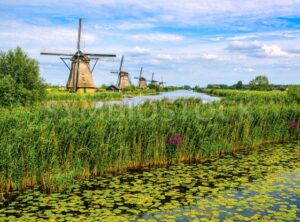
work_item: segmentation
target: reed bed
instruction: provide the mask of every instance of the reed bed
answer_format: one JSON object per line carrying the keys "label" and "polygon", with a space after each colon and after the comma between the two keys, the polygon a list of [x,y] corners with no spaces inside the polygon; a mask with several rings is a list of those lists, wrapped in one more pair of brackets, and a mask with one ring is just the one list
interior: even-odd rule
{"label": "reed bed", "polygon": [[[181,162],[192,162],[234,151],[238,149],[253,147],[258,144],[268,141],[282,141],[299,138],[298,124],[291,125],[290,121],[300,120],[300,105],[296,103],[265,104],[261,103],[247,106],[236,103],[227,104],[221,103],[203,104],[196,99],[181,100],[173,102],[166,100],[158,102],[148,102],[141,106],[129,107],[123,105],[111,106],[104,106],[100,109],[68,106],[57,106],[49,107],[39,106],[27,108],[1,109],[0,124],[0,192],[8,192],[14,190],[19,190],[39,184],[44,191],[64,190],[71,187],[75,180],[81,179],[110,172],[118,172],[132,168],[139,168]],[[182,140],[171,157],[167,155],[169,146],[168,141],[172,135],[180,135]]]}
{"label": "reed bed", "polygon": [[143,95],[154,95],[158,93],[154,90],[140,90],[138,89],[129,91],[129,90],[123,92],[101,91],[97,92],[93,94],[77,94],[71,93],[65,90],[52,89],[48,89],[47,96],[46,100],[51,101],[107,101],[120,100],[124,97],[136,96]]}
{"label": "reed bed", "polygon": [[263,103],[261,104],[270,103],[287,103],[292,101],[292,100],[285,91],[254,91],[245,90],[243,91],[239,90],[235,90],[213,89],[199,89],[196,91],[207,93],[214,96],[223,97],[225,102],[226,101],[231,101],[243,103]]}

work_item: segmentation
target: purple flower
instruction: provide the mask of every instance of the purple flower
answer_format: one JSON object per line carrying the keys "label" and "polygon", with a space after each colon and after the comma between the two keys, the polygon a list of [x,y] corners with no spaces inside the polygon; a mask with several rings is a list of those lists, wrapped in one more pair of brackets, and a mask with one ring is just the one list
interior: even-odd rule
{"label": "purple flower", "polygon": [[288,121],[288,126],[289,124],[290,128],[294,129],[298,129],[300,126],[300,122],[296,120],[290,120],[292,121]]}
{"label": "purple flower", "polygon": [[173,135],[169,137],[168,142],[169,145],[174,145],[179,146],[182,142],[182,137],[179,135]]}

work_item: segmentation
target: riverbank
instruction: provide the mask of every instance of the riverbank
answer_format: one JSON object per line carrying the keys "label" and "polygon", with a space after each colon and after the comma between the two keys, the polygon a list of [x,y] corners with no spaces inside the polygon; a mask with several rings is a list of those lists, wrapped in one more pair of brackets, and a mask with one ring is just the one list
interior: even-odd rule
{"label": "riverbank", "polygon": [[[60,191],[70,188],[74,182],[110,172],[118,172],[130,169],[138,169],[144,166],[159,166],[184,162],[193,162],[214,156],[219,156],[225,153],[231,153],[237,149],[250,149],[258,144],[268,141],[286,141],[299,138],[300,105],[296,103],[253,103],[249,106],[239,102],[203,104],[197,99],[181,99],[171,102],[167,100],[152,102],[148,102],[141,106],[131,107],[121,105],[113,106],[104,106],[100,109],[93,108],[57,106],[51,107],[38,106],[27,108],[1,109],[0,128],[1,137],[0,144],[2,154],[0,158],[0,188],[1,192],[8,192],[38,185],[45,191]],[[171,140],[176,142],[169,142],[172,136],[179,136],[181,140]]]}
{"label": "riverbank", "polygon": [[49,101],[116,101],[120,100],[124,98],[128,98],[136,96],[152,95],[156,95],[159,93],[154,90],[149,90],[151,89],[145,90],[136,89],[132,90],[126,90],[122,92],[119,92],[107,91],[103,89],[98,91],[98,92],[91,94],[80,94],[72,93],[68,92],[65,88],[49,88],[47,89],[47,93],[46,100]]}

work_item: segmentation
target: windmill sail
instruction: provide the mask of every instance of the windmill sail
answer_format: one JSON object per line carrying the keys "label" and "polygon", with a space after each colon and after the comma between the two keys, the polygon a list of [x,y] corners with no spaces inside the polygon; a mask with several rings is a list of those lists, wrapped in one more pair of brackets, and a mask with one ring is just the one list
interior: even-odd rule
{"label": "windmill sail", "polygon": [[[87,53],[83,53],[81,50],[82,20],[80,17],[78,26],[77,47],[77,51],[73,54],[69,53],[51,52],[41,52],[41,56],[42,55],[68,56],[71,61],[70,73],[67,84],[67,89],[71,92],[95,92],[96,87],[92,77],[92,72],[90,68],[90,63],[89,65],[91,59],[95,59],[96,61],[93,68],[93,71],[100,57],[110,57],[108,58],[116,57],[116,55],[110,54]],[[65,58],[61,58],[67,67],[68,67],[64,60]],[[95,57],[90,59],[89,56]]]}

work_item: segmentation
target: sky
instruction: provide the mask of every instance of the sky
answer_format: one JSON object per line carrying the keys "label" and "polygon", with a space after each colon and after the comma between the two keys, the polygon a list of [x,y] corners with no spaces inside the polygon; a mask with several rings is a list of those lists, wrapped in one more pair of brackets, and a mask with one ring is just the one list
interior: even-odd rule
{"label": "sky", "polygon": [[273,84],[300,84],[300,0],[176,0],[74,0],[70,1],[62,0],[0,0],[0,16],[2,21],[0,25],[0,51],[6,51],[19,46],[27,52],[29,56],[39,60],[41,74],[45,81],[54,85],[65,85],[69,74],[68,70],[57,56],[41,56],[40,51],[63,52],[76,52],[78,19],[83,18],[82,43],[82,51],[88,53],[100,53],[117,54],[117,59],[102,59],[97,65],[93,73],[93,77],[97,86],[104,84],[116,84],[117,76],[109,72],[118,70],[121,56],[125,55],[124,70],[129,72],[133,83],[137,84],[135,77],[139,75],[140,68],[144,67],[144,76],[150,80],[153,71],[157,80],[163,80],[169,85],[178,85],[205,86],[209,84],[234,84],[241,79],[245,84],[258,75],[266,75]]}

